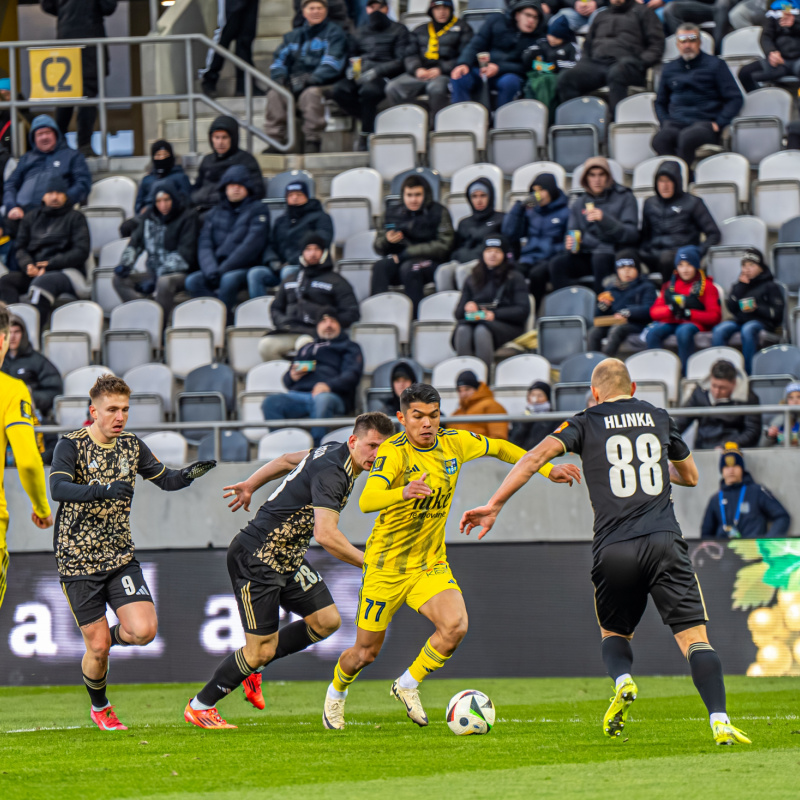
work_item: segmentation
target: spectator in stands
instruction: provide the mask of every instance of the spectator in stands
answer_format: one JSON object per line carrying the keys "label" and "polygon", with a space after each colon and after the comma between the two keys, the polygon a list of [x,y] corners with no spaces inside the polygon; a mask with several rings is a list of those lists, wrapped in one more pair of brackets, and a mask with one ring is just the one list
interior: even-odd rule
{"label": "spectator in stands", "polygon": [[70,206],[86,203],[93,182],[84,156],[68,146],[58,126],[50,116],[42,114],[33,119],[29,136],[30,150],[21,157],[14,171],[5,182],[3,198],[7,218],[16,223],[24,217],[25,213],[40,207],[49,181],[55,172],[65,180],[67,200]]}
{"label": "spectator in stands", "polygon": [[[668,280],[673,272],[675,254],[678,248],[687,245],[698,246],[702,258],[710,247],[718,245],[721,239],[720,231],[703,200],[683,190],[683,184],[680,166],[677,161],[664,161],[659,165],[654,182],[655,194],[645,200],[642,217],[641,238],[639,249],[642,261],[654,272],[660,273],[664,280]],[[701,234],[706,236],[701,242]]]}
{"label": "spectator in stands", "polygon": [[[163,179],[153,189],[154,205],[145,212],[115,270],[114,287],[124,302],[136,299],[153,297],[163,307],[165,319],[169,319],[174,302],[174,295],[184,288],[186,275],[196,267],[197,256],[198,220],[196,210],[187,207],[188,197],[178,190],[175,183],[169,179]],[[147,253],[146,272],[133,272],[134,265],[143,252]]]}
{"label": "spectator in stands", "polygon": [[393,105],[410,102],[420,95],[428,95],[428,109],[430,128],[434,126],[435,115],[450,103],[450,74],[456,66],[458,58],[473,37],[472,28],[456,16],[453,0],[431,0],[428,11],[431,21],[418,26],[412,31],[409,51],[404,60],[405,73],[391,80],[386,88],[386,95]]}
{"label": "spectator in stands", "polygon": [[63,270],[71,269],[85,276],[85,264],[90,252],[90,238],[86,218],[68,202],[68,185],[62,176],[53,170],[41,186],[44,193],[40,207],[25,214],[20,223],[16,241],[16,260],[19,270],[10,272],[0,278],[0,300],[7,303],[18,303],[21,295],[30,292],[29,301],[38,307],[43,329],[48,321],[55,299],[62,294],[76,292],[72,280]]}
{"label": "spectator in stands", "polygon": [[700,253],[697,247],[687,246],[678,250],[675,257],[675,268],[671,280],[664,284],[650,312],[654,322],[646,329],[647,348],[661,348],[664,340],[674,333],[678,343],[678,354],[685,371],[688,359],[695,351],[694,336],[701,331],[710,331],[721,319],[720,298],[716,287],[700,267]]}
{"label": "spectator in stands", "polygon": [[428,182],[419,175],[409,175],[401,185],[401,203],[387,209],[382,229],[375,239],[374,250],[384,257],[373,265],[371,284],[371,295],[386,292],[391,285],[403,284],[405,293],[412,299],[414,317],[422,297],[425,284],[433,280],[438,265],[447,259],[451,252],[454,240],[454,235],[450,214],[446,208],[433,200]]}
{"label": "spectator in stands", "polygon": [[[486,81],[489,89],[497,91],[496,106],[500,107],[514,100],[521,91],[526,73],[521,54],[537,42],[545,33],[544,16],[539,0],[512,0],[506,14],[491,14],[477,33],[461,53],[456,66],[451,73],[453,103],[468,101],[476,95]],[[489,61],[485,64],[480,63],[478,55],[482,53],[490,53]]]}
{"label": "spectator in stands", "polygon": [[215,119],[209,129],[209,139],[213,152],[203,157],[200,163],[196,180],[191,195],[191,201],[197,208],[203,214],[219,203],[222,198],[222,187],[221,182],[227,170],[234,165],[244,166],[250,174],[255,197],[260,199],[264,194],[264,186],[260,167],[252,154],[239,148],[239,127],[237,122],[232,116],[220,116]]}
{"label": "spectator in stands", "polygon": [[617,248],[634,245],[638,239],[638,210],[636,200],[631,190],[615,182],[612,178],[608,162],[604,157],[596,156],[586,160],[580,181],[586,193],[579,195],[570,208],[565,243],[565,252],[550,260],[550,276],[552,285],[556,289],[571,285],[581,276],[594,275],[594,291],[599,295],[603,290],[603,281],[614,272],[614,253]]}
{"label": "spectator in stands", "polygon": [[366,152],[368,145],[368,135],[373,133],[379,104],[385,96],[387,81],[402,74],[404,67],[404,58],[408,54],[411,34],[404,25],[388,18],[388,0],[368,0],[366,8],[368,18],[366,23],[358,28],[353,43],[351,65],[346,78],[340,80],[326,93],[348,114],[360,120],[362,129],[356,139],[354,150]]}
{"label": "spectator in stands", "polygon": [[[185,289],[194,296],[216,296],[226,304],[230,319],[240,291],[249,286],[249,270],[262,263],[262,255],[269,241],[270,226],[268,209],[257,199],[252,174],[244,165],[234,165],[227,170],[220,185],[225,194],[223,200],[207,214],[199,237],[198,256],[200,271],[191,273],[185,280]],[[250,286],[250,297],[259,296],[260,284]]]}
{"label": "spectator in stands", "polygon": [[[538,100],[548,106],[551,116],[555,112],[558,102],[558,81],[560,72],[574,67],[580,56],[580,52],[577,47],[575,35],[566,16],[557,15],[549,20],[546,35],[539,39],[535,45],[525,50],[522,56],[523,64],[528,71],[523,93],[524,97]],[[579,5],[585,5],[584,0],[579,0]]]}
{"label": "spectator in stands", "polygon": [[[743,104],[743,96],[727,64],[721,58],[701,52],[699,27],[691,23],[683,23],[677,33],[677,47],[681,57],[664,65],[655,104],[655,109],[661,128],[653,137],[652,146],[658,155],[677,155],[691,167],[697,148],[705,144],[718,144],[722,131],[736,116]],[[675,0],[670,6],[679,4],[682,0]]]}
{"label": "spectator in stands", "polygon": [[751,92],[757,89],[759,83],[777,82],[786,76],[800,78],[800,25],[797,21],[800,14],[800,0],[776,0],[769,7],[759,41],[766,58],[744,65],[739,72],[739,79],[746,92]]}
{"label": "spectator in stands", "polygon": [[453,338],[455,348],[458,356],[478,356],[490,367],[494,363],[494,350],[524,333],[526,322],[530,313],[530,303],[524,278],[515,269],[508,255],[509,245],[503,237],[495,235],[486,239],[481,257],[465,283],[455,314],[458,323]]}
{"label": "spectator in stands", "polygon": [[[459,406],[451,416],[482,415],[503,415],[507,413],[504,407],[496,401],[491,390],[485,383],[480,381],[474,372],[470,370],[464,370],[457,376],[456,385],[459,397]],[[476,434],[498,439],[508,439],[509,423],[502,421],[494,422],[474,422],[450,423],[448,427],[456,429],[466,430]]]}
{"label": "spectator in stands", "polygon": [[738,0],[667,0],[663,7],[662,18],[667,35],[676,34],[683,30],[685,25],[697,25],[707,22],[714,22],[714,32],[715,48],[717,52],[721,51],[722,41],[725,35],[730,29],[728,17],[731,6],[735,4]]}
{"label": "spectator in stands", "polygon": [[[739,0],[729,12],[728,19],[730,26],[735,30],[747,27],[764,27],[767,18],[766,14],[768,7],[769,0]],[[777,9],[786,0],[777,0],[774,4]]]}
{"label": "spectator in stands", "polygon": [[[641,273],[641,265],[636,249],[627,249],[619,252],[615,261],[616,277],[607,281],[605,290],[597,297],[596,323],[589,332],[588,347],[590,351],[602,352],[609,356],[616,356],[617,352],[628,336],[641,333],[651,320],[650,310],[657,297],[657,290],[652,281]],[[613,318],[614,325],[599,326],[597,318]]]}
{"label": "spectator in stands", "polygon": [[[766,433],[767,445],[784,445],[787,437],[785,414],[778,414],[772,419]],[[800,406],[800,382],[791,382],[786,387],[783,402],[789,406]],[[798,446],[800,442],[800,413],[795,413],[790,414],[790,428],[788,435],[791,446]]]}
{"label": "spectator in stands", "polygon": [[531,450],[557,427],[555,422],[535,421],[536,414],[546,413],[552,410],[551,401],[551,388],[548,383],[541,381],[535,381],[528,389],[524,414],[533,418],[530,422],[512,423],[509,437],[511,442],[525,450]]}
{"label": "spectator in stands", "polygon": [[534,178],[529,188],[530,196],[526,201],[517,201],[503,221],[502,234],[516,246],[524,239],[516,267],[528,281],[531,293],[535,299],[537,308],[541,307],[550,277],[550,260],[564,251],[564,244],[569,216],[568,198],[558,187],[555,176],[551,173],[541,173]]}
{"label": "spectator in stands", "polygon": [[[304,24],[285,35],[281,46],[276,53],[270,71],[271,78],[293,93],[301,120],[305,153],[320,153],[321,138],[326,126],[323,89],[341,79],[347,62],[348,47],[347,36],[341,27],[328,18],[328,0],[302,0]],[[268,90],[264,132],[276,140],[286,139],[287,100],[275,90]]]}
{"label": "spectator in stands", "polygon": [[609,107],[612,118],[617,104],[628,95],[629,86],[645,86],[647,69],[659,63],[664,51],[664,32],[660,21],[652,9],[634,0],[609,0],[609,6],[593,20],[586,38],[581,59],[574,68],[565,71],[559,76],[558,90],[561,103],[585,95],[606,85],[609,87]]}
{"label": "spectator in stands", "polygon": [[733,334],[740,333],[746,372],[750,374],[754,355],[760,348],[760,335],[762,331],[775,332],[782,326],[784,314],[784,300],[783,295],[760,251],[751,247],[743,256],[741,262],[741,272],[738,282],[731,288],[725,301],[733,319],[720,322],[713,330],[712,346],[725,346]]}
{"label": "spectator in stands", "polygon": [[607,3],[602,0],[557,0],[557,3],[550,3],[549,7],[553,14],[551,21],[563,18],[567,20],[571,30],[576,33],[586,26],[590,26],[599,11],[606,7]]}
{"label": "spectator in stands", "polygon": [[[282,380],[288,392],[267,396],[262,406],[265,420],[303,418],[324,419],[352,413],[355,403],[355,395],[363,370],[363,357],[360,347],[349,338],[342,328],[337,310],[328,307],[320,313],[315,340],[302,347]],[[320,443],[328,429],[324,427],[315,427],[310,430],[316,446]]]}
{"label": "spectator in stands", "polygon": [[[362,9],[359,0],[327,0],[326,4],[327,10],[327,18],[345,31],[349,35],[353,34],[353,24],[360,25],[366,20],[366,14]],[[304,14],[304,6],[301,0],[293,0],[294,17],[291,25],[295,29],[303,26],[306,20]]]}
{"label": "spectator in stands", "polygon": [[437,291],[459,289],[463,288],[464,283],[483,252],[485,239],[489,236],[500,233],[504,220],[504,214],[495,210],[495,193],[492,181],[486,178],[479,178],[468,185],[466,193],[467,199],[473,213],[460,221],[456,230],[454,248],[450,261],[442,265],[436,270],[435,279]]}
{"label": "spectator in stands", "polygon": [[404,361],[398,361],[394,366],[391,373],[392,398],[383,401],[383,410],[390,418],[395,419],[400,410],[400,397],[403,391],[417,381],[414,371],[408,363]]}
{"label": "spectator in stands", "polygon": [[765,487],[756,483],[746,469],[743,455],[737,447],[724,450],[720,458],[721,481],[719,491],[709,499],[701,528],[701,538],[731,539],[735,538],[758,539],[770,537],[786,537],[789,533],[791,518],[787,510]]}
{"label": "spectator in stands", "polygon": [[185,196],[187,204],[192,191],[192,186],[181,165],[177,164],[171,143],[163,139],[155,141],[151,147],[152,163],[150,170],[140,181],[134,208],[135,216],[123,222],[120,228],[120,236],[125,237],[130,237],[145,213],[154,207],[155,199],[155,186],[166,178],[174,184],[176,190]]}
{"label": "spectator in stands", "polygon": [[350,283],[335,271],[325,238],[315,233],[308,233],[301,242],[300,272],[281,283],[270,309],[274,330],[259,342],[259,353],[264,361],[282,358],[295,349],[298,337],[302,335],[313,336],[316,330],[316,324],[322,309],[335,308],[341,328],[347,329],[360,318],[359,306]]}
{"label": "spectator in stands", "polygon": [[[214,33],[214,41],[224,48],[229,48],[235,39],[236,45],[235,52],[236,56],[252,66],[253,62],[252,44],[255,38],[258,25],[259,7],[259,0],[218,0],[217,27]],[[203,92],[210,97],[216,97],[216,87],[225,62],[224,56],[209,48],[206,58],[206,67],[200,71]],[[236,68],[235,90],[236,96],[245,96],[244,72]]]}
{"label": "spectator in stands", "polygon": [[63,394],[63,383],[58,369],[43,355],[35,350],[29,340],[25,323],[21,318],[12,315],[10,323],[9,350],[0,368],[6,374],[19,379],[26,383],[31,394],[34,406],[42,420],[52,412],[55,396]]}
{"label": "spectator in stands", "polygon": [[759,398],[751,391],[747,389],[746,402],[733,397],[738,378],[735,366],[726,360],[719,360],[712,365],[707,389],[701,385],[697,386],[684,404],[685,408],[699,408],[720,407],[720,416],[682,417],[677,420],[677,426],[681,433],[688,429],[695,420],[698,424],[694,449],[706,449],[723,448],[727,442],[734,442],[739,448],[756,447],[761,435],[761,414],[739,415],[726,415],[724,411],[725,407],[748,405],[754,406],[759,404]]}

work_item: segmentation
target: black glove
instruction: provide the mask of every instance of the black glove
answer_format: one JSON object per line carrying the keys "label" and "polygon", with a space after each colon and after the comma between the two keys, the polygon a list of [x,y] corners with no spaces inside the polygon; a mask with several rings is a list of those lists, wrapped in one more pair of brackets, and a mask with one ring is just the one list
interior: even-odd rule
{"label": "black glove", "polygon": [[216,273],[204,275],[205,281],[209,289],[214,290],[218,289],[220,285],[221,273],[215,272]]}
{"label": "black glove", "polygon": [[128,501],[132,499],[134,492],[134,485],[124,480],[117,480],[105,485],[100,484],[96,485],[96,499],[101,500]]}
{"label": "black glove", "polygon": [[217,462],[214,460],[209,460],[207,461],[203,461],[195,462],[186,467],[181,470],[181,475],[184,480],[191,481],[204,475],[209,471],[217,466]]}
{"label": "black glove", "polygon": [[298,95],[302,93],[308,85],[310,76],[306,73],[294,75],[290,78],[290,83],[292,94]]}

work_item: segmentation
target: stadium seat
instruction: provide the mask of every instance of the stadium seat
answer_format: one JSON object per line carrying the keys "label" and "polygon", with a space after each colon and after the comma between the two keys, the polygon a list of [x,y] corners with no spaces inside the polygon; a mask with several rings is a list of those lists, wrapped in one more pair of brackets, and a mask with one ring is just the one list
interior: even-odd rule
{"label": "stadium seat", "polygon": [[119,239],[119,226],[125,221],[126,216],[122,208],[116,207],[95,206],[82,208],[82,212],[86,219],[89,230],[91,247],[93,253],[96,257],[104,246]]}
{"label": "stadium seat", "polygon": [[413,358],[424,368],[429,370],[442,361],[455,356],[455,351],[452,345],[452,338],[455,327],[455,322],[417,320],[413,323],[412,332],[411,353]]}
{"label": "stadium seat", "polygon": [[[269,394],[283,393],[287,391],[283,381],[283,377],[290,367],[290,362],[285,360],[275,360],[261,363],[249,370],[245,379],[245,388],[238,396],[238,416],[240,420],[263,422],[262,403]],[[243,429],[243,433],[250,441],[255,443],[259,441],[267,429],[263,427]]]}
{"label": "stadium seat", "polygon": [[566,172],[560,164],[548,161],[540,161],[525,165],[515,170],[512,176],[510,190],[505,199],[505,206],[506,210],[510,209],[515,201],[525,199],[530,195],[529,188],[534,178],[542,173],[550,173],[554,175],[558,186],[562,191],[567,192],[567,185]]}
{"label": "stadium seat", "polygon": [[91,401],[88,396],[78,396],[58,395],[53,402],[53,415],[57,425],[74,429],[78,429],[84,426],[85,422],[89,419],[90,415],[88,409]]}
{"label": "stadium seat", "polygon": [[489,133],[489,160],[499,166],[505,176],[510,177],[517,168],[536,161],[545,145],[549,118],[549,112],[546,105],[537,100],[529,99],[522,99],[505,104],[495,111],[493,128]]}
{"label": "stadium seat", "polygon": [[81,332],[63,331],[59,332],[50,331],[43,333],[42,352],[57,368],[62,377],[73,370],[90,365],[92,361],[92,352],[88,334]]}
{"label": "stadium seat", "polygon": [[134,216],[134,209],[138,188],[136,182],[127,176],[111,176],[100,180],[93,184],[84,210],[97,206],[108,207],[120,207],[126,219]]}
{"label": "stadium seat", "polygon": [[130,369],[137,366],[149,363],[153,360],[153,349],[149,334],[143,330],[110,330],[103,332],[103,360],[117,374],[123,374]]}
{"label": "stadium seat", "polygon": [[25,325],[29,341],[35,350],[40,350],[40,313],[36,306],[26,303],[17,303],[7,305],[9,314],[19,317]]}
{"label": "stadium seat", "polygon": [[274,329],[270,311],[274,296],[252,298],[236,307],[234,318],[234,326],[228,328],[226,334],[226,349],[229,363],[238,376],[244,376],[253,367],[263,362],[258,350],[259,343],[267,331]]}
{"label": "stadium seat", "polygon": [[375,251],[374,246],[376,234],[376,230],[367,230],[355,234],[347,239],[344,243],[342,261],[359,260],[363,260],[374,261],[382,257]]}
{"label": "stadium seat", "polygon": [[475,102],[463,102],[453,104],[439,111],[435,118],[435,129],[430,136],[429,159],[430,166],[439,172],[443,178],[448,179],[461,168],[476,163],[478,159],[478,154],[486,149],[488,122],[488,112],[484,106]]}
{"label": "stadium seat", "polygon": [[98,378],[105,374],[113,374],[109,368],[104,366],[87,366],[76,369],[70,372],[64,376],[63,385],[63,391],[64,395],[77,396],[82,396],[88,400],[90,390]]}
{"label": "stadium seat", "polygon": [[214,434],[209,435],[202,439],[198,447],[197,460],[209,460],[217,458],[221,462],[249,462],[249,443],[246,437],[238,430],[223,430],[220,435],[220,452],[218,457],[215,452]]}
{"label": "stadium seat", "polygon": [[652,193],[654,190],[655,176],[659,168],[664,161],[674,161],[679,164],[681,171],[683,187],[684,192],[688,190],[689,169],[685,162],[676,156],[656,156],[640,163],[634,168],[631,187],[635,191],[638,189],[648,189]]}
{"label": "stadium seat", "polygon": [[501,361],[495,368],[494,387],[527,387],[535,381],[543,381],[550,384],[551,380],[551,365],[546,359],[539,355],[531,354],[521,354]]}
{"label": "stadium seat", "polygon": [[568,383],[558,383],[553,386],[551,393],[553,410],[568,413],[573,413],[581,411],[586,408],[586,400],[592,384],[587,380],[586,382]]}
{"label": "stadium seat", "polygon": [[800,215],[785,222],[779,230],[777,243],[773,245],[771,261],[772,269],[775,279],[785,285],[789,294],[796,296],[800,290]]}
{"label": "stadium seat", "polygon": [[620,101],[616,107],[614,118],[617,124],[636,123],[652,123],[658,125],[658,119],[655,112],[654,103],[656,96],[655,92],[644,92],[632,95]]}
{"label": "stadium seat", "polygon": [[451,195],[461,194],[465,195],[468,187],[475,180],[482,178],[490,181],[494,187],[495,199],[495,210],[502,211],[503,205],[503,173],[496,165],[488,163],[478,163],[466,166],[460,169],[452,176],[450,188]]}
{"label": "stadium seat", "polygon": [[[178,422],[186,422],[197,423],[213,421],[219,422],[227,420],[227,414],[225,400],[221,393],[215,392],[187,393],[178,393],[176,402]],[[197,445],[208,435],[213,432],[210,428],[199,428],[182,429],[182,433],[190,444]]]}
{"label": "stadium seat", "polygon": [[664,349],[648,349],[628,357],[625,363],[632,380],[638,383],[662,382],[666,385],[667,398],[670,403],[674,404],[678,402],[680,387],[680,381],[682,370],[680,361],[676,354]]}
{"label": "stadium seat", "polygon": [[214,347],[221,350],[224,346],[227,315],[227,310],[224,303],[213,297],[199,297],[181,303],[174,308],[172,314],[172,329],[193,329],[206,328],[211,332]]}
{"label": "stadium seat", "polygon": [[353,426],[344,426],[330,431],[321,439],[321,445],[341,443],[347,442],[353,431]]}
{"label": "stadium seat", "polygon": [[754,247],[766,255],[767,249],[767,225],[756,216],[740,216],[725,220],[719,227],[721,235],[721,244],[709,249],[707,255],[707,273],[726,290],[739,279],[741,257],[747,249]]}
{"label": "stadium seat", "polygon": [[381,111],[376,118],[374,134],[370,136],[370,164],[387,182],[400,172],[412,170],[416,167],[418,154],[423,155],[427,152],[428,113],[418,105],[404,104]]}
{"label": "stadium seat", "polygon": [[163,463],[171,467],[182,467],[187,463],[188,449],[188,443],[180,433],[173,431],[160,431],[145,435],[141,438],[158,459]]}
{"label": "stadium seat", "polygon": [[461,296],[461,292],[454,290],[448,290],[434,293],[422,299],[419,305],[417,318],[420,320],[429,320],[450,321],[454,320],[455,311]]}
{"label": "stadium seat", "polygon": [[99,254],[96,267],[97,269],[110,268],[114,268],[120,264],[121,258],[124,251],[130,242],[130,238],[118,238],[108,243],[101,248]]}
{"label": "stadium seat", "polygon": [[360,303],[369,297],[371,293],[371,279],[373,266],[378,256],[366,260],[362,259],[344,259],[338,262],[337,269],[340,275],[345,278],[352,288],[356,298]]}
{"label": "stadium seat", "polygon": [[567,174],[571,174],[577,166],[582,165],[587,159],[600,153],[600,149],[605,143],[608,118],[608,107],[601,98],[585,96],[572,99],[561,104],[556,108],[554,118],[555,124],[550,128],[548,136],[548,151],[550,159],[564,166]]}
{"label": "stadium seat", "polygon": [[[584,193],[584,190],[581,184],[581,180],[584,169],[584,164],[580,163],[574,170],[572,174],[570,194]],[[613,180],[621,185],[625,185],[625,180],[624,171],[621,165],[615,159],[607,159],[612,178]]]}
{"label": "stadium seat", "polygon": [[717,187],[735,195],[736,212],[720,218],[721,220],[740,215],[740,205],[749,206],[750,198],[750,165],[745,157],[737,153],[720,153],[701,160],[695,167],[695,180],[692,192],[696,194],[698,189],[703,188]]}
{"label": "stadium seat", "polygon": [[720,360],[726,360],[735,366],[739,371],[744,372],[744,358],[740,352],[730,347],[709,347],[690,356],[687,362],[686,371],[686,379],[701,381],[709,377],[712,365]]}
{"label": "stadium seat", "polygon": [[736,78],[741,67],[754,61],[766,58],[760,43],[762,30],[761,26],[752,26],[735,30],[725,35],[721,43],[720,56],[728,65]]}
{"label": "stadium seat", "polygon": [[463,371],[469,370],[475,373],[479,381],[488,383],[488,370],[485,362],[475,356],[455,356],[442,361],[433,367],[431,379],[431,384],[438,389],[455,388],[458,375]]}
{"label": "stadium seat", "polygon": [[[748,388],[756,394],[761,405],[777,405],[784,402],[786,386],[797,379],[791,374],[779,374],[777,375],[767,375],[759,376],[751,375],[748,382]],[[765,415],[765,417],[771,417],[771,415]]]}
{"label": "stadium seat", "polygon": [[437,171],[428,167],[417,167],[395,175],[390,184],[390,193],[389,197],[400,198],[400,190],[405,178],[413,174],[424,178],[430,187],[434,201],[439,202],[441,186],[441,177]]}
{"label": "stadium seat", "polygon": [[165,421],[165,415],[162,398],[158,394],[148,393],[131,393],[129,403],[129,414],[127,428],[137,433],[158,428]]}
{"label": "stadium seat", "polygon": [[165,330],[165,360],[176,377],[183,379],[195,368],[213,363],[215,354],[213,334],[209,327],[170,327]]}
{"label": "stadium seat", "polygon": [[184,384],[184,394],[197,394],[211,392],[219,393],[224,399],[226,413],[230,413],[235,409],[236,397],[236,380],[234,372],[227,364],[212,364],[197,368],[187,375]]}
{"label": "stadium seat", "polygon": [[752,376],[758,376],[784,374],[792,375],[796,379],[800,379],[800,349],[792,345],[780,344],[762,350],[754,355],[752,367]]}
{"label": "stadium seat", "polygon": [[398,326],[393,323],[362,322],[352,324],[349,333],[350,339],[361,347],[363,358],[363,369],[365,375],[370,375],[375,368],[390,358],[398,358],[400,345]]}
{"label": "stadium seat", "polygon": [[412,302],[406,295],[396,292],[386,292],[371,296],[360,303],[360,323],[384,324],[389,321],[396,326],[401,346],[409,343],[413,309]]}
{"label": "stadium seat", "polygon": [[538,352],[555,366],[560,365],[563,360],[575,354],[585,352],[586,348],[586,321],[580,317],[542,317],[537,321],[538,343]]}
{"label": "stadium seat", "polygon": [[752,194],[753,214],[763,220],[770,230],[778,230],[783,223],[800,214],[800,151],[788,150],[775,153],[764,158],[759,164],[758,179],[753,183]]}
{"label": "stadium seat", "polygon": [[288,427],[274,430],[262,436],[258,442],[258,450],[257,457],[259,461],[268,462],[280,457],[286,453],[313,449],[313,440],[309,432],[305,429]]}
{"label": "stadium seat", "polygon": [[593,370],[599,363],[608,357],[602,353],[589,351],[572,356],[561,363],[559,378],[560,383],[590,382]]}
{"label": "stadium seat", "polygon": [[355,168],[337,175],[331,180],[330,197],[324,202],[325,210],[332,217],[334,229],[334,242],[340,246],[355,235],[372,229],[375,218],[381,213],[383,178],[377,170],[369,168]]}
{"label": "stadium seat", "polygon": [[461,221],[472,214],[473,210],[467,198],[466,194],[457,194],[447,193],[444,197],[443,201],[450,215],[453,227],[456,229]]}
{"label": "stadium seat", "polygon": [[581,316],[588,325],[593,320],[596,306],[596,295],[592,290],[581,286],[571,286],[557,290],[546,296],[544,303],[543,312],[547,317]]}
{"label": "stadium seat", "polygon": [[123,378],[131,389],[132,393],[145,394],[157,394],[161,399],[165,414],[171,415],[174,409],[175,379],[171,370],[164,364],[153,363],[135,367],[126,372]]}
{"label": "stadium seat", "polygon": [[495,400],[501,404],[508,414],[512,416],[524,414],[527,406],[527,386],[520,385],[516,386],[509,385],[501,386],[493,385],[492,390]]}
{"label": "stadium seat", "polygon": [[97,268],[92,271],[92,278],[91,299],[102,307],[105,315],[108,316],[115,307],[122,304],[123,300],[119,295],[116,290],[113,283],[114,273],[114,268],[111,267],[101,268]]}
{"label": "stadium seat", "polygon": [[731,122],[731,150],[746,157],[752,166],[757,166],[764,157],[782,150],[785,129],[792,117],[792,95],[784,89],[775,87],[766,87],[746,94],[743,105],[738,116]]}
{"label": "stadium seat", "polygon": [[104,317],[102,308],[97,304],[91,301],[75,301],[59,307],[54,310],[50,322],[50,329],[51,333],[62,332],[82,332],[88,336],[91,349],[94,353],[99,353],[102,346],[102,336]]}
{"label": "stadium seat", "polygon": [[449,387],[437,387],[440,397],[440,413],[442,417],[449,417],[459,408],[460,400],[457,389],[454,385]]}

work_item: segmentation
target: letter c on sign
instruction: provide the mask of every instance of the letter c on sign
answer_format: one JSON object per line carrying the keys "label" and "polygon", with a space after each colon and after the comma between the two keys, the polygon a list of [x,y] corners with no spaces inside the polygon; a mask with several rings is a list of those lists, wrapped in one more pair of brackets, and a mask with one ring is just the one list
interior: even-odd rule
{"label": "letter c on sign", "polygon": [[[67,83],[72,71],[72,66],[70,60],[62,56],[57,57],[50,57],[42,61],[40,78],[43,88],[48,92],[67,92],[72,91],[72,85]],[[63,65],[64,70],[56,85],[51,84],[48,79],[47,74],[48,67],[52,65]]]}

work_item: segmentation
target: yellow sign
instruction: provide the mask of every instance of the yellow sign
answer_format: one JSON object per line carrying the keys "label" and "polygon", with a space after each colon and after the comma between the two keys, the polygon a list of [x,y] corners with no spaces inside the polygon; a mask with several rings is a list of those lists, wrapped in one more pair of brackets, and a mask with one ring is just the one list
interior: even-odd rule
{"label": "yellow sign", "polygon": [[48,100],[62,98],[79,98],[84,96],[81,54],[83,47],[72,47],[68,48],[52,48],[28,49],[31,86],[30,100]]}

